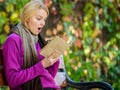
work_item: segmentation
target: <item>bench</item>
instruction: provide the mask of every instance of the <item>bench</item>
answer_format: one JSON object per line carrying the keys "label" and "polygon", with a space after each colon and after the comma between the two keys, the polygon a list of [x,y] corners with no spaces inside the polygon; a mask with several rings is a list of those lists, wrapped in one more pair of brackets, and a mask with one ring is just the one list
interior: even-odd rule
{"label": "bench", "polygon": [[65,80],[66,81],[61,84],[61,88],[64,88],[61,90],[68,90],[70,89],[68,88],[73,88],[69,90],[73,90],[114,90],[112,86],[107,82],[101,81],[103,82],[99,81],[95,81],[83,82],[78,82],[71,80],[67,73],[66,68],[65,70],[64,60],[62,56],[61,59],[62,57],[61,62],[61,66],[58,68],[60,68],[60,72],[63,73],[63,72],[66,74],[64,74],[66,78]]}
{"label": "bench", "polygon": [[3,64],[2,51],[1,47],[0,49],[0,90],[10,90],[7,84],[7,79],[6,81],[5,74]]}
{"label": "bench", "polygon": [[[63,77],[65,77],[64,81],[62,81],[61,85],[60,83],[61,89],[62,90],[69,90],[69,88],[74,88],[74,90],[94,90],[92,89],[97,90],[115,90],[113,88],[109,83],[105,82],[96,82],[92,81],[88,82],[76,82],[70,79],[65,69],[64,60],[63,62],[63,57],[61,57],[61,63],[57,74],[55,78],[58,79],[59,77],[59,75],[63,75]],[[1,48],[0,50],[0,90],[10,90],[7,84],[5,77],[3,65],[2,50]]]}

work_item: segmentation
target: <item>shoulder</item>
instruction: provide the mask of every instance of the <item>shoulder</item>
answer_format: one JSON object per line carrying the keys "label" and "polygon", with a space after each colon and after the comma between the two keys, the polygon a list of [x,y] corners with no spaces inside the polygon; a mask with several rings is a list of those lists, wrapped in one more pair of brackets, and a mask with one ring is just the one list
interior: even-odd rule
{"label": "shoulder", "polygon": [[14,33],[9,35],[4,43],[4,45],[14,45],[12,44],[18,45],[22,44],[22,38],[17,34]]}
{"label": "shoulder", "polygon": [[13,40],[17,39],[21,39],[21,38],[18,34],[14,33],[10,34],[7,38],[8,39],[15,39]]}
{"label": "shoulder", "polygon": [[7,38],[6,41],[14,41],[18,42],[22,41],[22,39],[18,34],[12,33],[14,34],[10,34]]}

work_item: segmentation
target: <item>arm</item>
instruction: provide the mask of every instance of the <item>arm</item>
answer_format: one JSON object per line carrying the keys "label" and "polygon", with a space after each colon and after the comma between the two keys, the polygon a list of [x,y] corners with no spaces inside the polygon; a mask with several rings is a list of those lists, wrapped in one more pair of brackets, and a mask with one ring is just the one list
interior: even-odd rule
{"label": "arm", "polygon": [[[42,66],[43,64],[44,68],[46,68],[49,73],[50,73],[53,78],[54,78],[58,70],[59,64],[60,62],[59,57],[55,58],[54,58],[57,52],[56,50],[54,53],[53,53],[48,57],[46,57],[42,56],[44,57],[42,61]],[[41,56],[43,55],[38,54]]]}
{"label": "arm", "polygon": [[53,77],[54,78],[58,70],[59,65],[60,61],[59,58],[53,65],[47,68],[49,72]]}
{"label": "arm", "polygon": [[22,45],[19,41],[19,40],[14,39],[16,38],[8,38],[8,39],[3,46],[3,54],[4,62],[5,70],[7,81],[10,87],[16,87],[23,84],[28,81],[34,78],[39,75],[43,75],[46,71],[42,65],[41,62],[39,62],[35,65],[31,67],[26,69],[22,69],[23,62],[23,58],[21,52],[22,50],[20,49],[22,49],[20,45]]}

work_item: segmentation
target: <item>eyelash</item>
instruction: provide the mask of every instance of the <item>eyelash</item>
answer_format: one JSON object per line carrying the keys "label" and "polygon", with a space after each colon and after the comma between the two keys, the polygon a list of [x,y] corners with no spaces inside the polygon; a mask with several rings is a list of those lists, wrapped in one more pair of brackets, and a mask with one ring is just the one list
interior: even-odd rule
{"label": "eyelash", "polygon": [[[37,20],[41,20],[43,18],[37,18]],[[46,19],[43,20],[46,21]]]}
{"label": "eyelash", "polygon": [[43,18],[37,18],[37,20],[41,20]]}

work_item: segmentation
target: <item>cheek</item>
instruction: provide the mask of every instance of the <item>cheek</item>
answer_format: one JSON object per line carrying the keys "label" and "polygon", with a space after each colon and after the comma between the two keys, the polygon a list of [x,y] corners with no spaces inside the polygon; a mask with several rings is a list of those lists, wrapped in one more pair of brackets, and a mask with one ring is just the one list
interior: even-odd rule
{"label": "cheek", "polygon": [[34,25],[34,21],[32,20],[30,20],[29,23],[30,27],[33,23]]}
{"label": "cheek", "polygon": [[38,21],[36,20],[32,20],[30,24],[32,25],[30,26],[34,26],[38,25]]}
{"label": "cheek", "polygon": [[28,24],[28,28],[34,27],[36,23],[35,20],[29,20]]}

